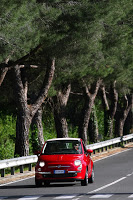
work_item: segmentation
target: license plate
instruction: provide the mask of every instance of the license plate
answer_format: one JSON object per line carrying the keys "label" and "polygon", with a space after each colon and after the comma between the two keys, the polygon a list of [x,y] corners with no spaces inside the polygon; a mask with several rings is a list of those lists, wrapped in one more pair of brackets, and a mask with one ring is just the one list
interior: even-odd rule
{"label": "license plate", "polygon": [[54,174],[64,174],[65,172],[65,170],[54,170]]}

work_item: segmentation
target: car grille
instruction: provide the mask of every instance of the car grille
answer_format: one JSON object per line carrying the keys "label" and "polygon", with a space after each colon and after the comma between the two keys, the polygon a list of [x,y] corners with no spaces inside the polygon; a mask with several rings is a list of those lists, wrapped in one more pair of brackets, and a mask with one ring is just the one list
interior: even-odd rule
{"label": "car grille", "polygon": [[48,178],[60,178],[69,177],[73,177],[77,176],[77,173],[67,173],[63,174],[51,174],[43,175],[43,177]]}
{"label": "car grille", "polygon": [[48,166],[48,168],[70,168],[70,166],[66,165],[56,165],[52,166]]}

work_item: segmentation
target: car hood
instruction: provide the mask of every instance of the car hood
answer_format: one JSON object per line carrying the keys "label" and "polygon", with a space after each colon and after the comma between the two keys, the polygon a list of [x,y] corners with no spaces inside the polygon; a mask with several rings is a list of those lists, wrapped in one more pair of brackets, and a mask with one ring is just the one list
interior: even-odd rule
{"label": "car hood", "polygon": [[75,154],[77,155],[69,154],[70,155],[66,154],[68,155],[42,155],[39,157],[39,161],[51,162],[55,161],[54,162],[58,161],[57,162],[59,161],[66,162],[78,159],[81,159],[83,155],[79,155]]}

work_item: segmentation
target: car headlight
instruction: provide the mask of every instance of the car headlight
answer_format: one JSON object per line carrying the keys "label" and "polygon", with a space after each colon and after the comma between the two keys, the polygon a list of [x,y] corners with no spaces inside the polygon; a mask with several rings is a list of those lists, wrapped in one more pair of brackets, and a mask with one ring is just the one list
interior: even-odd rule
{"label": "car headlight", "polygon": [[40,160],[39,165],[40,167],[44,167],[45,166],[45,162],[41,161]]}
{"label": "car headlight", "polygon": [[79,160],[75,160],[74,162],[75,166],[77,166],[81,165],[81,161]]}

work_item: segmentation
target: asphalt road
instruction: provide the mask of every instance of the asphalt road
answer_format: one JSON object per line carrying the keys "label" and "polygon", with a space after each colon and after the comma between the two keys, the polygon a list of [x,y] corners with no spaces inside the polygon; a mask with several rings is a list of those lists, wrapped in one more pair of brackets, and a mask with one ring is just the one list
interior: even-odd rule
{"label": "asphalt road", "polygon": [[94,162],[95,168],[95,182],[86,186],[80,186],[80,182],[74,183],[53,183],[48,187],[44,187],[36,188],[34,182],[34,178],[26,179],[21,181],[6,185],[0,186],[0,199],[23,200],[37,200],[35,199],[42,200],[42,199],[49,200],[64,200],[68,199],[73,200],[80,200],[97,199],[124,200],[129,199],[133,199],[133,147],[128,150],[123,152]]}

